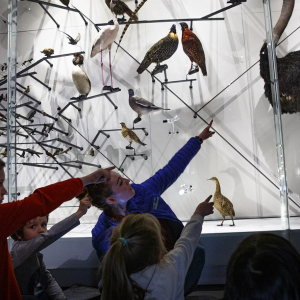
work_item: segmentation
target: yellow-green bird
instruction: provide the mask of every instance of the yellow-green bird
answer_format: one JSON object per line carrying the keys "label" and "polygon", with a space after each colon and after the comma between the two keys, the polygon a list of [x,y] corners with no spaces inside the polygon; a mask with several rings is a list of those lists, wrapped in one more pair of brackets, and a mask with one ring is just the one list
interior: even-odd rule
{"label": "yellow-green bird", "polygon": [[217,226],[223,226],[223,223],[225,219],[225,216],[230,216],[232,220],[233,223],[234,224],[229,226],[235,226],[233,219],[235,217],[235,213],[232,202],[231,201],[221,194],[221,189],[219,181],[216,177],[213,177],[207,180],[209,180],[215,181],[216,187],[215,193],[213,198],[214,206],[220,213],[222,215],[223,219],[221,224]]}
{"label": "yellow-green bird", "polygon": [[141,145],[145,146],[146,144],[140,141],[139,137],[134,133],[131,129],[127,128],[124,122],[121,122],[122,129],[121,131],[122,135],[125,139],[129,141],[129,145],[125,148],[132,148],[131,145],[133,141]]}

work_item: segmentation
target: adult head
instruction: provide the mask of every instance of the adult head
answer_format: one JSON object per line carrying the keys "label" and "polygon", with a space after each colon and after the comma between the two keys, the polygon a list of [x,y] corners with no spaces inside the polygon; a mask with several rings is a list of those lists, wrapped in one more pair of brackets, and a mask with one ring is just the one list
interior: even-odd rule
{"label": "adult head", "polygon": [[4,199],[4,195],[7,194],[7,191],[4,186],[5,177],[4,166],[5,168],[5,163],[1,158],[0,161],[0,204],[2,203]]}
{"label": "adult head", "polygon": [[258,233],[250,236],[243,240],[231,256],[227,269],[227,275],[224,300],[300,300],[300,255],[290,242],[279,236],[268,233]]}
{"label": "adult head", "polygon": [[89,194],[92,205],[102,210],[107,214],[111,216],[122,214],[120,212],[125,209],[128,201],[130,199],[135,195],[135,192],[129,184],[130,180],[121,176],[117,173],[111,170],[110,174],[111,176],[109,181],[98,184],[94,184],[86,186],[83,193],[77,197],[81,200],[85,194]]}
{"label": "adult head", "polygon": [[151,214],[146,213],[144,214],[130,214],[124,218],[120,225],[114,228],[110,242],[111,245],[103,260],[103,291],[102,295],[103,299],[125,300],[138,299],[143,299],[142,295],[144,295],[146,291],[139,287],[130,277],[131,274],[136,273],[151,265],[158,263],[161,258],[166,252],[162,238],[160,225],[157,219]]}

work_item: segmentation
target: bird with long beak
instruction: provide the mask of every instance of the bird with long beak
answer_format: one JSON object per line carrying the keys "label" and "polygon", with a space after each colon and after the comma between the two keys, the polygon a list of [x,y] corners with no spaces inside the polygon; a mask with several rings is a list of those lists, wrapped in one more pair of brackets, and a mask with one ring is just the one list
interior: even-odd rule
{"label": "bird with long beak", "polygon": [[[112,90],[113,88],[112,77],[111,56],[111,48],[112,44],[115,40],[119,30],[119,24],[115,15],[112,10],[115,5],[116,5],[117,1],[115,0],[111,0],[110,5],[111,10],[113,17],[113,25],[108,25],[102,28],[102,29],[96,37],[93,44],[90,56],[92,58],[97,54],[100,52],[101,56],[101,67],[102,77],[103,89],[106,90]],[[109,62],[111,81],[111,86],[105,86],[104,80],[103,77],[103,65],[102,54],[103,50],[105,50],[108,49],[109,51]]]}

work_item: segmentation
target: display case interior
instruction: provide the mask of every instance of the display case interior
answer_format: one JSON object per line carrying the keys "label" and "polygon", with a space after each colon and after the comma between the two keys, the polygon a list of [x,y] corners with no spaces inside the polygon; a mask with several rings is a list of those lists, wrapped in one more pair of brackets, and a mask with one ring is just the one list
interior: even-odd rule
{"label": "display case interior", "polygon": [[[235,210],[234,227],[229,216],[220,227],[222,217],[218,211],[205,219],[203,233],[241,232],[284,229],[281,216],[282,204],[279,195],[278,170],[273,109],[264,94],[264,82],[260,75],[260,51],[266,37],[263,2],[256,0],[228,3],[224,0],[206,1],[170,1],[148,0],[138,12],[138,19],[158,22],[133,23],[129,26],[116,53],[117,45],[126,24],[120,23],[116,39],[111,48],[111,71],[109,64],[109,51],[104,49],[102,57],[104,85],[113,86],[113,90],[103,90],[100,52],[91,58],[92,47],[98,33],[96,24],[108,23],[113,17],[104,0],[94,1],[71,0],[69,7],[74,10],[63,9],[61,1],[49,1],[57,6],[39,5],[38,1],[18,1],[17,68],[17,105],[18,143],[17,147],[18,199],[22,199],[37,188],[72,177],[79,177],[100,167],[116,166],[120,173],[136,183],[143,182],[164,166],[179,149],[191,138],[199,134],[212,119],[215,135],[203,143],[200,150],[177,181],[164,193],[163,197],[181,221],[187,221],[193,213],[197,204],[216,191],[216,182],[207,179],[214,177],[218,178],[222,194],[232,202]],[[300,126],[299,113],[282,114],[282,121],[289,199],[290,224],[292,229],[300,228],[299,216],[300,200],[300,157],[299,152],[300,138],[296,131]],[[151,76],[156,64],[152,64],[139,75],[137,70],[150,47],[168,35],[174,23],[179,43],[176,51],[162,63],[168,65],[166,70]],[[207,76],[203,76],[203,70],[187,75],[192,64],[183,50],[181,22],[186,22],[201,41],[205,57]],[[280,40],[286,39],[277,47],[277,56],[281,57],[299,48],[299,19],[300,1],[296,0],[293,14]],[[1,71],[0,92],[6,95],[5,66],[7,59],[7,0],[0,8],[1,53],[0,57]],[[138,123],[133,122],[139,116],[129,105],[129,89],[133,90],[135,96],[143,98],[164,109],[143,115]],[[79,93],[72,79],[72,73],[77,67],[73,63],[79,52],[84,58],[82,69],[90,81],[90,91]],[[75,211],[79,201],[72,199],[51,214],[49,223],[55,223]],[[89,235],[101,212],[94,207],[82,219],[83,226],[79,227],[78,233]],[[129,142],[120,134],[122,121],[136,133],[143,144],[132,143],[133,149],[125,149]],[[0,137],[2,157],[6,147],[6,120],[2,115]],[[271,2],[273,25],[278,20],[283,0]],[[133,11],[141,2],[125,1]],[[6,103],[4,99],[0,102],[2,114],[6,114]],[[74,45],[68,35],[75,40],[79,33],[81,37]],[[219,11],[219,13],[201,20],[199,19]],[[103,25],[98,25],[100,32],[106,29]],[[53,157],[55,151],[59,153]]]}

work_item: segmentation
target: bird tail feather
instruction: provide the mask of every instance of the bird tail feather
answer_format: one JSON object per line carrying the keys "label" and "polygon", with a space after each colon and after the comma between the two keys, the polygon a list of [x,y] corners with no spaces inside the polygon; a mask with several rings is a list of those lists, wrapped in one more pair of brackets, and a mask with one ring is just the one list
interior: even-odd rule
{"label": "bird tail feather", "polygon": [[143,73],[150,65],[151,64],[151,60],[149,60],[146,56],[138,68],[137,71],[139,74]]}

